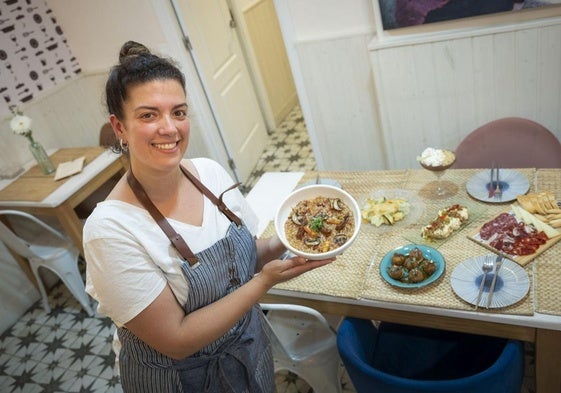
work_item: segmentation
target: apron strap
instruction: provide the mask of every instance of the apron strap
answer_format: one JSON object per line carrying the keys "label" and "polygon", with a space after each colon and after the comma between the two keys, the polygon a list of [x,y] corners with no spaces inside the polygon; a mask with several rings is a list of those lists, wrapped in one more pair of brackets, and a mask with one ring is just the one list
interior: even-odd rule
{"label": "apron strap", "polygon": [[193,253],[182,237],[177,233],[149,198],[144,189],[133,174],[132,169],[129,169],[127,180],[130,187],[137,198],[150,214],[166,235],[173,245],[183,258],[184,260],[188,261],[191,267],[192,267],[198,263],[198,258]]}
{"label": "apron strap", "polygon": [[180,165],[180,169],[184,174],[193,184],[198,189],[216,205],[223,214],[225,214],[230,221],[236,223],[237,226],[240,227],[242,223],[240,218],[227,207],[223,201],[223,196],[225,193],[238,187],[241,183],[236,183],[220,194],[219,199],[191,173],[187,169]]}
{"label": "apron strap", "polygon": [[[189,262],[191,267],[198,265],[198,260],[182,237],[177,233],[149,198],[141,184],[138,182],[130,167],[127,177],[127,181],[133,192],[139,201],[146,209],[169,239],[172,244],[184,259]],[[224,194],[233,189],[238,187],[240,183],[235,184],[222,193],[221,193],[219,199],[192,174],[180,164],[181,171],[201,193],[207,197],[232,222],[236,223],[239,228],[242,224],[241,219],[226,206],[222,199]]]}

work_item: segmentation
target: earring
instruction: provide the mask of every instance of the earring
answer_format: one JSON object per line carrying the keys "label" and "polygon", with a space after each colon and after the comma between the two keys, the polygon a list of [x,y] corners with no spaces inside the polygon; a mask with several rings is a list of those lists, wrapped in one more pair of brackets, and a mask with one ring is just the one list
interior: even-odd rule
{"label": "earring", "polygon": [[128,143],[123,141],[123,139],[119,139],[119,142],[122,152],[128,152]]}

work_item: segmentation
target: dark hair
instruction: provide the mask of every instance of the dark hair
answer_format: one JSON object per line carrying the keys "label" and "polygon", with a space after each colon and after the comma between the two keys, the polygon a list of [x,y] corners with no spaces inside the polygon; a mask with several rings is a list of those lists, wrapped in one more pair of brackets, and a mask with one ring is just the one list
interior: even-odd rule
{"label": "dark hair", "polygon": [[[185,79],[184,75],[172,61],[155,55],[150,52],[148,48],[141,44],[133,41],[127,41],[121,48],[119,54],[119,64],[112,67],[105,88],[106,102],[107,108],[109,113],[114,115],[119,119],[123,119],[124,115],[123,110],[123,104],[127,97],[128,88],[155,80],[176,80],[182,87],[185,93]],[[127,154],[127,150],[117,140],[112,147],[113,152]]]}
{"label": "dark hair", "polygon": [[141,44],[133,41],[128,41],[121,48],[119,55],[119,64],[115,65],[111,70],[106,85],[106,100],[107,108],[110,114],[114,114],[118,119],[123,119],[124,115],[123,110],[123,102],[126,101],[128,89],[133,86],[156,80],[165,80],[169,79],[176,80],[182,87],[185,92],[185,78],[183,74],[175,64],[170,60],[152,54],[148,48]]}

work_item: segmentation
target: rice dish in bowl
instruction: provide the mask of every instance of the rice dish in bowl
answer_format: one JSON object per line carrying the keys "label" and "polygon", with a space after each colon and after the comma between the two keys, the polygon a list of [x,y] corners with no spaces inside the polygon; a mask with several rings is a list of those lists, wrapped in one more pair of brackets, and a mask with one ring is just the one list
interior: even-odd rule
{"label": "rice dish in bowl", "polygon": [[281,204],[275,216],[275,229],[282,243],[293,253],[311,260],[318,260],[330,258],[343,253],[355,240],[359,232],[361,224],[361,214],[360,209],[355,199],[345,191],[337,187],[326,185],[313,185],[294,190]]}

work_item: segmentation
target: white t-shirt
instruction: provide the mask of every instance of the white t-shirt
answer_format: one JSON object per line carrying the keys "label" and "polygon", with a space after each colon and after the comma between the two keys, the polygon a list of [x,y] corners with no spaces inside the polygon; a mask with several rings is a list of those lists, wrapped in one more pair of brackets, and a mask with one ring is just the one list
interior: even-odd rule
{"label": "white t-shirt", "polygon": [[[85,257],[87,264],[86,291],[99,302],[98,311],[110,317],[117,326],[122,326],[137,315],[156,299],[168,283],[180,304],[186,304],[189,288],[181,270],[182,259],[165,234],[146,210],[122,201],[108,200],[98,204],[86,222],[83,233]],[[224,237],[231,223],[206,196],[204,202],[203,223],[200,227],[168,219],[173,228],[182,236],[195,254],[207,248]],[[217,162],[204,158],[192,159],[201,181],[216,197],[235,183],[228,174]],[[223,198],[224,202],[236,215],[242,219],[252,234],[256,233],[258,219],[239,190],[235,189],[226,193]]]}

